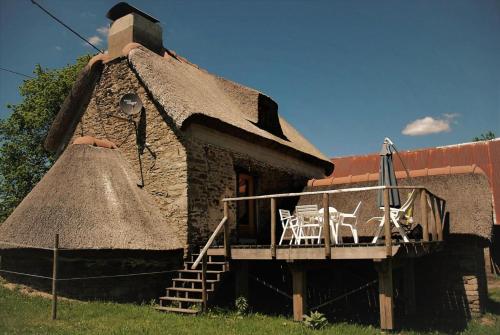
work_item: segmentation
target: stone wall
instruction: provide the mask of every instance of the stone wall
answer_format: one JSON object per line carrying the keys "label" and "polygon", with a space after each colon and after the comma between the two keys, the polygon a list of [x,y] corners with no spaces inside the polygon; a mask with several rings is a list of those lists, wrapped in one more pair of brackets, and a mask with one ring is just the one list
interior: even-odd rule
{"label": "stone wall", "polygon": [[[236,195],[236,170],[243,171],[255,177],[256,183],[255,194],[281,193],[285,192],[300,191],[307,182],[308,177],[298,175],[292,170],[281,169],[258,161],[242,153],[235,152],[191,138],[188,143],[188,180],[189,188],[188,192],[189,202],[189,239],[192,245],[204,244],[223,217],[223,207],[221,199],[225,197],[232,197]],[[257,221],[259,240],[269,238],[269,224],[270,206],[269,201],[259,201],[257,207]],[[235,238],[236,222],[235,223],[236,209],[235,203],[230,203],[230,224],[232,238]]]}
{"label": "stone wall", "polygon": [[443,251],[417,260],[415,264],[415,272],[417,277],[416,284],[418,311],[428,311],[432,306],[432,313],[440,313],[444,315],[451,315],[459,319],[464,320],[479,316],[484,310],[487,299],[487,286],[483,252],[484,242],[475,236],[464,237],[450,236],[447,240]]}
{"label": "stone wall", "polygon": [[127,93],[137,93],[140,97],[144,106],[144,112],[141,118],[136,120],[138,124],[140,143],[147,143],[156,158],[146,148],[141,155],[144,180],[144,188],[152,195],[165,218],[165,224],[176,225],[179,239],[187,244],[187,175],[186,152],[183,142],[181,133],[176,131],[173,123],[162,109],[157,107],[145,89],[129,66],[127,60],[123,58],[106,64],[100,79],[95,88],[90,102],[83,116],[78,125],[71,141],[77,137],[87,135],[112,141],[117,145],[120,151],[131,164],[140,180],[140,172],[135,132],[133,124],[124,119],[125,115],[120,112],[119,105],[120,98]]}

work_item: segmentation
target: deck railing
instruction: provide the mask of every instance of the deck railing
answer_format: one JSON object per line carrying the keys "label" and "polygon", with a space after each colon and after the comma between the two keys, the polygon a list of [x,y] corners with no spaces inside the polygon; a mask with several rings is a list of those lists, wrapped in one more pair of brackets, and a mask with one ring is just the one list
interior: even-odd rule
{"label": "deck railing", "polygon": [[[226,260],[230,259],[231,248],[230,244],[229,215],[229,203],[232,202],[269,199],[271,211],[270,248],[272,258],[276,258],[276,236],[277,204],[276,200],[279,198],[294,197],[309,195],[322,195],[323,208],[329,208],[330,196],[334,194],[383,190],[384,214],[384,232],[386,251],[388,257],[392,255],[392,238],[391,234],[392,230],[390,216],[390,198],[389,191],[392,189],[405,189],[418,190],[420,193],[420,208],[421,224],[423,232],[423,241],[429,241],[431,236],[434,241],[443,241],[443,227],[442,223],[443,216],[444,200],[440,198],[431,192],[424,186],[375,186],[371,187],[362,187],[331,190],[276,194],[266,195],[226,198],[222,199],[224,207],[224,217],[210,237],[191,268],[195,269],[204,258],[208,250],[217,236],[223,228],[224,240],[224,255]],[[324,210],[323,225],[323,233],[325,253],[325,258],[331,258],[331,249],[329,217],[330,214],[328,210]],[[429,228],[429,223],[428,216],[430,210],[433,226]]]}

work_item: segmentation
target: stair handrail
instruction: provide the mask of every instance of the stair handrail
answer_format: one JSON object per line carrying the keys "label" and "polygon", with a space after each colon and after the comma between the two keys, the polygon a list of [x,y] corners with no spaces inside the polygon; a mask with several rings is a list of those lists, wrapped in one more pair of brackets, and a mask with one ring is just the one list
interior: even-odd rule
{"label": "stair handrail", "polygon": [[222,228],[225,224],[229,217],[225,216],[224,216],[213,233],[212,234],[207,242],[196,259],[194,263],[191,267],[192,270],[196,269],[196,268],[199,264],[213,242],[215,238],[219,233]]}

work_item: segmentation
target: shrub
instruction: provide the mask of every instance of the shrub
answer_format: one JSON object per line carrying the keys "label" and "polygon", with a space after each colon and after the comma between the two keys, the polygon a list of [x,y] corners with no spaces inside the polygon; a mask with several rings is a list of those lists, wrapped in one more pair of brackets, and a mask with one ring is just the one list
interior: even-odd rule
{"label": "shrub", "polygon": [[249,306],[248,302],[246,298],[242,296],[241,296],[237,298],[235,302],[235,305],[237,312],[238,315],[243,315],[247,313],[248,311]]}
{"label": "shrub", "polygon": [[325,327],[328,323],[327,319],[326,318],[322,313],[315,311],[311,312],[309,316],[308,315],[304,315],[304,324],[308,327],[314,329],[321,329]]}

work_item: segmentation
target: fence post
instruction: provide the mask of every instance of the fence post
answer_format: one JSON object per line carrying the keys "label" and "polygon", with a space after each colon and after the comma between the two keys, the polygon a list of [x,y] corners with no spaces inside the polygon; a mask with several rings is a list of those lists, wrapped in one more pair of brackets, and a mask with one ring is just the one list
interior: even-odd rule
{"label": "fence post", "polygon": [[429,229],[428,225],[427,208],[427,193],[425,189],[421,189],[420,200],[420,206],[421,222],[423,230],[423,240],[425,241],[429,241]]}
{"label": "fence post", "polygon": [[53,266],[52,287],[52,320],[55,320],[57,317],[57,272],[58,258],[59,238],[59,234],[56,234],[55,237],[54,241],[53,258]]}
{"label": "fence post", "polygon": [[277,210],[276,198],[271,198],[271,254],[272,258],[276,258],[276,208]]}
{"label": "fence post", "polygon": [[389,188],[386,187],[384,190],[384,232],[386,251],[386,256],[391,258],[392,254],[392,238],[391,231],[390,206],[390,201]]}
{"label": "fence post", "polygon": [[224,255],[226,259],[226,260],[230,258],[230,254],[231,252],[230,247],[230,243],[229,216],[229,205],[227,201],[225,201],[224,204],[224,216],[227,218],[224,224]]}
{"label": "fence post", "polygon": [[202,283],[202,311],[205,312],[207,311],[207,294],[206,281],[207,261],[207,254],[205,253],[202,258],[202,271],[201,275]]}
{"label": "fence post", "polygon": [[329,203],[329,194],[324,192],[323,197],[323,211],[324,209],[323,218],[323,229],[325,248],[325,258],[330,259],[331,257],[331,248],[330,231],[330,227],[329,222],[330,224]]}

